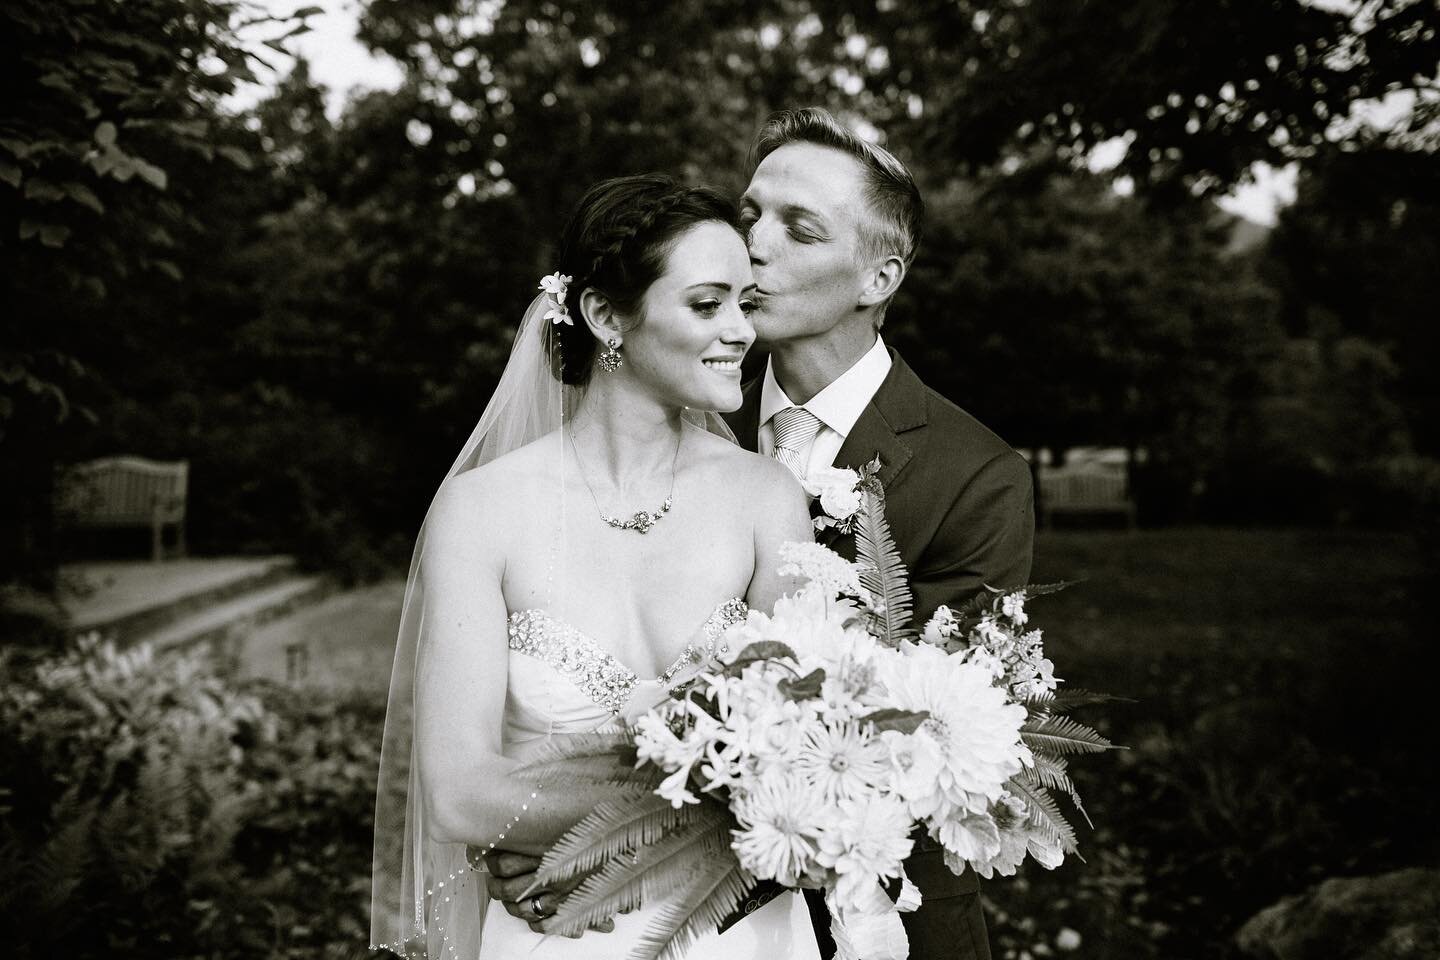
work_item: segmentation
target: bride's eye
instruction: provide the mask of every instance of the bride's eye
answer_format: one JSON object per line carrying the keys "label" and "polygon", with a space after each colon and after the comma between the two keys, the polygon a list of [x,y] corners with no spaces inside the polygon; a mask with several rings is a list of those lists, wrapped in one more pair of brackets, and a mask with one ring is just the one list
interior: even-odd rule
{"label": "bride's eye", "polygon": [[740,310],[744,316],[749,317],[758,307],[757,301],[750,298],[744,298],[739,303]]}
{"label": "bride's eye", "polygon": [[692,304],[692,308],[699,314],[704,317],[713,317],[718,310],[720,305],[720,301],[716,299],[707,299]]}

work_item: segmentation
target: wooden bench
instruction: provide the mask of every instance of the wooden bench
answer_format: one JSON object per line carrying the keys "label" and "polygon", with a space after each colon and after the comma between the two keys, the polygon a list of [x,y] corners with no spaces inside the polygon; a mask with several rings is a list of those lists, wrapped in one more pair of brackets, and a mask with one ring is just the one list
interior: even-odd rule
{"label": "wooden bench", "polygon": [[1123,515],[1127,528],[1135,525],[1135,505],[1128,495],[1127,482],[1124,475],[1078,471],[1050,471],[1042,466],[1039,479],[1039,505],[1042,525],[1049,526],[1056,514],[1076,514],[1097,515],[1116,514]]}
{"label": "wooden bench", "polygon": [[[1085,516],[1117,515],[1122,517],[1128,529],[1136,524],[1136,507],[1130,495],[1128,478],[1131,453],[1122,448],[1112,447],[1079,446],[1068,449],[1061,465],[1055,466],[1048,450],[1040,451],[1036,469],[1037,519],[1042,526],[1050,526],[1055,517],[1060,515]],[[1136,455],[1143,462],[1144,451]]]}
{"label": "wooden bench", "polygon": [[107,528],[149,526],[152,533],[152,560],[159,563],[165,556],[164,527],[174,525],[176,532],[175,556],[184,556],[186,552],[184,527],[188,484],[189,461],[161,462],[130,456],[99,459],[71,466],[62,473],[58,487],[57,518],[61,525],[72,528]]}

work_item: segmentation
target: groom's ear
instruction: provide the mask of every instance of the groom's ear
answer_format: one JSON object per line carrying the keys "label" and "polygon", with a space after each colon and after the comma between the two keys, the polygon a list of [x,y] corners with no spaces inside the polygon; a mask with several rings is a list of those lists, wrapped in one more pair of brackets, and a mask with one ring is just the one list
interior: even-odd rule
{"label": "groom's ear", "polygon": [[579,303],[581,317],[591,332],[602,344],[612,337],[619,338],[623,336],[619,317],[607,297],[597,289],[590,287],[582,292]]}
{"label": "groom's ear", "polygon": [[893,296],[905,277],[906,269],[904,262],[898,255],[889,255],[873,267],[862,290],[858,301],[861,306],[872,306],[884,303]]}

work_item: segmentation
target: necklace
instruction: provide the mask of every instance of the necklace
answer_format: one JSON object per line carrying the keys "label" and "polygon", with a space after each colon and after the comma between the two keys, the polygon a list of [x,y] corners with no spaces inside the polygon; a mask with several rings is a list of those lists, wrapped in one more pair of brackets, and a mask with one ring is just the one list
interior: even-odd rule
{"label": "necklace", "polygon": [[670,485],[669,492],[658,511],[637,510],[630,518],[622,520],[606,514],[599,504],[593,489],[587,479],[583,462],[573,436],[573,431],[569,435],[570,443],[575,455],[580,476],[589,493],[602,521],[613,528],[621,530],[633,530],[642,535],[648,532],[672,507],[676,470],[683,432],[682,424],[681,433],[677,438],[675,453],[672,459]]}

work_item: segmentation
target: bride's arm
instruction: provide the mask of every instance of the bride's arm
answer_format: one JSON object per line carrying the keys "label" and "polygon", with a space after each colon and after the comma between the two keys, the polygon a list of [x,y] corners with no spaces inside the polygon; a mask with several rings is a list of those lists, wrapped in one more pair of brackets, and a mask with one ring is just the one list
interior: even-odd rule
{"label": "bride's arm", "polygon": [[754,464],[756,471],[752,517],[755,551],[753,572],[746,599],[751,608],[768,613],[782,595],[794,593],[802,583],[797,577],[778,575],[780,545],[788,541],[813,541],[813,529],[809,512],[809,501],[803,489],[788,468],[771,458],[755,457]]}
{"label": "bride's arm", "polygon": [[473,844],[483,849],[503,836],[503,847],[516,852],[540,852],[593,808],[596,797],[579,791],[541,790],[512,774],[519,764],[500,753],[508,664],[507,613],[500,586],[505,567],[500,545],[511,541],[505,510],[496,506],[511,502],[485,478],[473,474],[449,482],[438,494],[427,522],[422,566],[425,594],[425,620],[416,671],[415,737],[422,793],[435,840]]}

